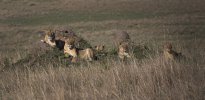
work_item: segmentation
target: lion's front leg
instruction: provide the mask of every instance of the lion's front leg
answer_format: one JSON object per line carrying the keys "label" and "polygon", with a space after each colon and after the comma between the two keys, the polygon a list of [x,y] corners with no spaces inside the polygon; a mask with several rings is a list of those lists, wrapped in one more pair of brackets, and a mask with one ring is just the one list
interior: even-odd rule
{"label": "lion's front leg", "polygon": [[74,63],[78,62],[77,61],[77,57],[72,57],[72,58],[71,62]]}

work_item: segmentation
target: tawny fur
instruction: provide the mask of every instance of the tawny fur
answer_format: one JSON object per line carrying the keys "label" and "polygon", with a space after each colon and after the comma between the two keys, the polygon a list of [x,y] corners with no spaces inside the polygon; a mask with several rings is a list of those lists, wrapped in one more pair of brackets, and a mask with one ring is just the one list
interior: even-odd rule
{"label": "tawny fur", "polygon": [[52,47],[56,47],[61,50],[63,49],[64,45],[64,39],[62,35],[60,34],[62,33],[59,33],[56,31],[49,29],[51,30],[44,30],[45,35],[44,40],[40,40],[43,42],[47,44]]}
{"label": "tawny fur", "polygon": [[105,46],[103,45],[97,45],[94,47],[97,52],[103,52],[105,48]]}
{"label": "tawny fur", "polygon": [[123,60],[127,57],[128,58],[130,58],[129,51],[129,43],[127,42],[124,42],[120,43],[120,44],[118,48],[118,54],[119,58]]}
{"label": "tawny fur", "polygon": [[95,55],[95,56],[100,57],[102,57],[108,54],[107,53],[105,50],[105,46],[103,45],[96,45],[95,47],[94,45]]}
{"label": "tawny fur", "polygon": [[94,56],[93,51],[91,48],[88,48],[80,50],[81,49],[76,48],[74,44],[75,40],[73,39],[68,38],[68,39],[65,40],[64,51],[65,54],[69,54],[72,58],[72,62],[76,62],[78,57],[85,60],[90,61],[92,61]]}
{"label": "tawny fur", "polygon": [[45,34],[44,40],[40,40],[45,43],[46,43],[52,47],[55,47],[56,46],[55,39],[55,33],[50,30],[44,30]]}
{"label": "tawny fur", "polygon": [[181,55],[182,54],[175,51],[172,49],[172,45],[170,43],[166,43],[164,46],[164,57],[166,61],[171,60],[176,60],[180,58]]}
{"label": "tawny fur", "polygon": [[61,50],[64,49],[65,39],[70,38],[70,39],[74,39],[76,44],[80,44],[78,43],[82,41],[82,39],[80,37],[76,36],[74,32],[70,30],[62,30],[64,31],[58,30],[53,30],[49,29],[51,30],[44,30],[45,36],[44,40],[40,40],[45,43],[46,43],[52,47],[56,47]]}

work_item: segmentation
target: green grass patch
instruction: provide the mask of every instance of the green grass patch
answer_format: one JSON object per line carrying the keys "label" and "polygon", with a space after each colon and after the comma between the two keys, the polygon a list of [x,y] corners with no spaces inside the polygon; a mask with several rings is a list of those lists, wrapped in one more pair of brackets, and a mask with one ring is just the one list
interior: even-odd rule
{"label": "green grass patch", "polygon": [[66,24],[76,22],[82,22],[95,21],[112,20],[119,20],[134,19],[145,18],[152,17],[156,16],[156,13],[152,13],[136,12],[88,12],[54,12],[52,13],[51,13],[43,15],[26,16],[20,17],[8,18],[4,20],[0,20],[0,23],[4,24],[15,25],[37,25],[60,24]]}

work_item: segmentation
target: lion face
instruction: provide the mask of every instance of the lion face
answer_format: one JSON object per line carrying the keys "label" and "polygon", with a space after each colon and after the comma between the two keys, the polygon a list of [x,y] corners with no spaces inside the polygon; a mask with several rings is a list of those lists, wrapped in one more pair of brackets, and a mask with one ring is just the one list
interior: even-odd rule
{"label": "lion face", "polygon": [[103,51],[104,51],[105,47],[104,45],[98,45],[94,47],[96,51],[100,52]]}
{"label": "lion face", "polygon": [[51,47],[55,47],[56,46],[55,39],[55,32],[54,32],[50,30],[44,30],[45,35],[44,40],[41,40],[41,42],[49,44]]}
{"label": "lion face", "polygon": [[74,39],[70,38],[69,38],[65,40],[65,46],[63,47],[71,49],[74,48],[74,41],[75,43]]}
{"label": "lion face", "polygon": [[124,43],[120,43],[119,48],[118,54],[120,58],[124,59],[124,57],[128,57],[129,58],[130,57],[129,52],[129,43],[127,42],[122,42]]}
{"label": "lion face", "polygon": [[45,37],[50,41],[56,40],[55,39],[55,32],[53,32],[50,30],[45,32],[46,33]]}
{"label": "lion face", "polygon": [[164,50],[168,52],[172,51],[172,47],[171,43],[166,43],[164,46]]}
{"label": "lion face", "polygon": [[172,49],[172,45],[170,43],[166,43],[164,46],[164,56],[166,60],[179,60],[182,56],[182,54],[177,52],[173,50]]}

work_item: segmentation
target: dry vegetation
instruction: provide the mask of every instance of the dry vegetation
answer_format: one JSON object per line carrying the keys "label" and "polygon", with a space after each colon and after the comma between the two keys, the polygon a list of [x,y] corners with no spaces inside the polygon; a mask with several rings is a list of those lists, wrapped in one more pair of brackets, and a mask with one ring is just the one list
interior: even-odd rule
{"label": "dry vegetation", "polygon": [[[82,0],[0,0],[0,82],[0,100],[43,100],[83,99],[90,100],[94,99],[130,100],[205,100],[205,69],[204,65],[205,53],[205,13],[204,0],[112,0]],[[108,56],[97,61],[89,63],[81,61],[81,62],[74,64],[69,63],[68,59],[64,57],[63,52],[48,47],[40,42],[42,38],[38,32],[49,27],[55,28],[70,27],[80,36],[89,42],[92,46],[101,44],[105,44]],[[140,45],[145,45],[149,50],[138,49],[134,50],[135,58],[123,62],[118,59],[114,47],[115,32],[126,30],[135,44]],[[174,50],[182,52],[187,58],[180,61],[166,62],[162,56],[162,50],[164,42],[172,42]]]}

